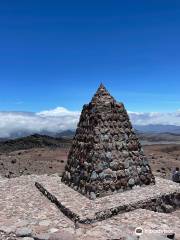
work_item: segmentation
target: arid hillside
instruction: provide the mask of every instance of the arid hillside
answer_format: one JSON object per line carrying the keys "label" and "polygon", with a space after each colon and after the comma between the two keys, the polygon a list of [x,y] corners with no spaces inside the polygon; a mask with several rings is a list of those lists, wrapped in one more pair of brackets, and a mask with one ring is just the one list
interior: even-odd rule
{"label": "arid hillside", "polygon": [[175,167],[179,167],[180,169],[180,145],[176,144],[157,144],[153,145],[147,145],[143,147],[144,149],[144,151],[148,158],[153,171],[155,175],[158,175],[162,177],[169,178],[167,179],[171,178],[171,176],[172,172]]}
{"label": "arid hillside", "polygon": [[[37,135],[33,135],[28,137],[14,140],[5,141],[0,143],[0,175],[10,178],[28,174],[46,174],[58,173],[61,175],[65,165],[67,158],[69,149],[71,144],[71,140],[59,138],[54,138],[45,136]],[[143,146],[144,151],[148,158],[151,166],[155,175],[161,176],[166,178],[170,178],[172,170],[177,166],[180,167],[180,145],[176,144],[157,144],[152,145],[147,145]]]}

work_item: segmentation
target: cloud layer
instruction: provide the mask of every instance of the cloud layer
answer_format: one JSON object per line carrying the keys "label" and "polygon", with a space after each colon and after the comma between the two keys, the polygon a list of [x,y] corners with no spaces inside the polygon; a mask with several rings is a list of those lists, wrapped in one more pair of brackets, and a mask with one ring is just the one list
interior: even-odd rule
{"label": "cloud layer", "polygon": [[133,124],[138,125],[143,125],[156,124],[169,125],[173,125],[180,126],[180,110],[178,110],[175,112],[166,113],[154,112],[145,113],[141,112],[129,112],[130,117]]}
{"label": "cloud layer", "polygon": [[[56,108],[51,110],[47,110],[35,113],[29,112],[0,112],[0,138],[5,138],[12,137],[13,134],[17,134],[22,135],[22,133],[33,133],[50,132],[54,132],[54,133],[69,129],[75,129],[79,119],[80,112],[76,111],[71,111],[65,108],[61,107]],[[180,126],[180,109],[179,111],[168,113],[149,113],[129,112],[130,118],[133,124],[136,125],[160,124],[175,125]]]}
{"label": "cloud layer", "polygon": [[19,132],[19,136],[23,134],[23,132],[28,133],[39,133],[44,131],[45,132],[57,132],[62,131],[68,129],[73,129],[76,127],[79,117],[80,113],[78,112],[73,112],[66,109],[62,107],[58,107],[58,108],[50,110],[40,112],[36,113],[22,112],[0,112],[0,137],[2,138],[6,138],[10,137],[18,132]]}

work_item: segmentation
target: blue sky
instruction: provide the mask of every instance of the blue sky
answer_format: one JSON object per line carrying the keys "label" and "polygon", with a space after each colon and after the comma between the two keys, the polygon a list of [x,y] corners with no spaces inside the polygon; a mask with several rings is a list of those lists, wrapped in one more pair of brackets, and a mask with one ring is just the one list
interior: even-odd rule
{"label": "blue sky", "polygon": [[180,1],[168,0],[154,0],[148,1],[132,0],[120,1],[122,0],[70,1],[52,0],[20,1],[9,0],[0,2],[0,111],[25,111],[36,112],[61,106],[71,110],[81,110],[83,104],[89,101],[100,83],[103,82],[112,95],[120,101],[124,102],[129,111],[157,112],[172,112],[180,109]]}

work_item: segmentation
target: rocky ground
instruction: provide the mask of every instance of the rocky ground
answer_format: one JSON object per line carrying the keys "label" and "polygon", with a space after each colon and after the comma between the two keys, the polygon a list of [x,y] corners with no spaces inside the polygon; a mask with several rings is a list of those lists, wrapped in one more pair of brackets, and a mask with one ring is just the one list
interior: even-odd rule
{"label": "rocky ground", "polygon": [[57,172],[61,174],[64,168],[64,166],[66,162],[68,153],[68,149],[62,148],[57,148],[45,147],[43,148],[33,148],[25,150],[21,150],[3,153],[0,153],[0,174],[5,177],[11,178],[13,177],[17,177],[22,175],[35,174],[46,174],[44,173],[51,174]]}
{"label": "rocky ground", "polygon": [[[178,210],[169,214],[157,213],[147,210],[141,209],[118,215],[106,220],[97,223],[91,226],[77,226],[61,212],[35,188],[34,183],[36,179],[43,180],[43,178],[47,178],[49,174],[57,173],[61,175],[66,164],[69,147],[53,146],[43,146],[35,147],[24,149],[19,148],[14,150],[10,147],[8,151],[0,151],[0,188],[1,192],[0,197],[0,240],[31,240],[35,239],[40,240],[81,239],[121,239],[134,240],[138,238],[134,235],[132,237],[132,229],[140,225],[149,232],[154,228],[154,232],[161,231],[160,226],[168,230],[173,229],[178,232],[180,228],[178,224],[180,217],[180,211]],[[172,171],[176,166],[180,167],[180,145],[172,144],[156,144],[143,146],[145,154],[147,155],[154,174],[161,177],[169,179]],[[139,238],[145,240],[155,239],[160,240],[167,239],[159,235],[152,238],[152,234],[147,234]],[[177,237],[176,239],[180,240],[180,232]],[[125,229],[127,230],[125,235]]]}
{"label": "rocky ground", "polygon": [[[53,147],[36,147],[31,149],[10,151],[4,152],[0,151],[0,175],[10,178],[29,174],[48,174],[57,173],[57,172],[61,175],[65,166],[67,159],[69,148]],[[168,179],[172,177],[171,176],[172,170],[176,167],[180,167],[180,145],[172,144],[157,144],[153,145],[149,145],[143,146],[144,151],[148,158],[153,171],[156,176],[160,176]]]}
{"label": "rocky ground", "polygon": [[[138,227],[142,227],[144,234],[138,239],[143,240],[168,240],[167,235],[172,237],[175,232],[176,234],[176,240],[180,240],[179,210],[168,214],[155,212],[144,209],[137,209],[117,215],[102,221],[98,221],[91,224],[77,224],[65,215],[57,208],[55,204],[48,200],[35,186],[36,181],[45,183],[54,190],[58,190],[53,183],[59,180],[58,175],[51,176],[45,175],[38,176],[36,175],[30,175],[11,179],[3,178],[0,179],[0,187],[1,191],[0,200],[0,207],[1,211],[0,218],[0,239],[3,240],[81,240],[91,240],[95,239],[100,240],[113,240],[117,239],[122,240],[138,240],[135,230]],[[70,188],[66,190],[71,193],[71,199],[66,199],[66,196],[60,194],[59,191],[55,193],[64,198],[63,202],[68,208],[73,206],[78,212],[84,210],[80,207],[78,211],[78,202],[83,205],[83,201],[78,200],[82,196]],[[86,211],[91,207],[90,200],[87,199]],[[135,199],[134,194],[131,194],[133,198]],[[104,207],[102,203],[99,207]],[[117,204],[116,200],[113,204]],[[109,205],[107,201],[105,205]],[[73,205],[74,201],[77,203]],[[67,200],[69,203],[65,203]],[[98,201],[103,201],[103,199]]]}
{"label": "rocky ground", "polygon": [[180,169],[180,145],[178,144],[158,144],[154,145],[149,145],[143,146],[145,154],[146,154],[148,158],[153,171],[156,176],[160,176],[168,179],[171,178],[172,171],[173,171],[175,167],[179,167]]}

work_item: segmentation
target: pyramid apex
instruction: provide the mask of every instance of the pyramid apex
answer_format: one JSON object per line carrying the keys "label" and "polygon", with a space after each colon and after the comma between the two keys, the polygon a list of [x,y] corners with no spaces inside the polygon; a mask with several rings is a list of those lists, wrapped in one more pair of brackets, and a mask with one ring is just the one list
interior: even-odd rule
{"label": "pyramid apex", "polygon": [[101,82],[99,86],[99,88],[105,88],[105,87],[102,82]]}
{"label": "pyramid apex", "polygon": [[92,102],[97,102],[95,103],[99,102],[103,102],[115,99],[110,95],[110,94],[103,84],[101,83],[98,88],[92,99]]}
{"label": "pyramid apex", "polygon": [[107,91],[107,90],[103,84],[101,82],[97,90],[98,91],[103,91],[101,90],[106,91]]}

